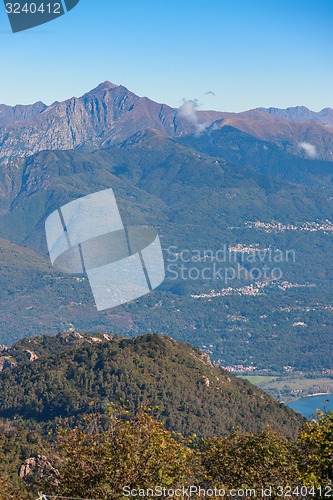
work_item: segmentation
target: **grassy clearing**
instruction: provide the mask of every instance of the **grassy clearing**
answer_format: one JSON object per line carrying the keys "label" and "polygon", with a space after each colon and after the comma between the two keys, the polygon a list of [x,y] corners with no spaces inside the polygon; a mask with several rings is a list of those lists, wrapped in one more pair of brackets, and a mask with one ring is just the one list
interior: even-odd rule
{"label": "grassy clearing", "polygon": [[241,375],[240,378],[242,378],[246,379],[250,382],[255,385],[257,385],[265,383],[269,383],[275,380],[278,380],[278,378],[274,376],[270,376],[252,375]]}

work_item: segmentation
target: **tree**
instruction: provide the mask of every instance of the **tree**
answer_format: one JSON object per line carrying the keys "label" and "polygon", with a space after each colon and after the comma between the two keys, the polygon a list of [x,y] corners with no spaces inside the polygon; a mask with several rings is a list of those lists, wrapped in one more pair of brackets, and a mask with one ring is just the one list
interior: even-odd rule
{"label": "tree", "polygon": [[65,496],[84,497],[90,497],[102,500],[123,498],[123,488],[127,486],[133,489],[145,489],[157,486],[168,487],[181,487],[194,481],[193,470],[196,459],[194,451],[188,448],[182,439],[163,428],[160,422],[154,420],[146,411],[140,410],[136,415],[130,418],[112,415],[107,429],[103,432],[99,420],[90,416],[88,432],[76,428],[72,430],[63,432],[61,436],[61,447],[64,459],[64,463],[61,473],[61,494]]}
{"label": "tree", "polygon": [[317,487],[329,485],[332,485],[333,473],[333,411],[324,412],[319,410],[317,412],[317,418],[305,423],[299,434],[296,451],[299,465],[300,477],[303,484]]}
{"label": "tree", "polygon": [[228,490],[235,488],[254,488],[258,491],[264,488],[275,487],[281,485],[297,485],[298,481],[296,461],[291,458],[292,443],[280,434],[269,429],[259,434],[250,433],[242,435],[235,433],[225,438],[207,438],[200,445],[202,460],[206,473],[205,481],[211,485]]}

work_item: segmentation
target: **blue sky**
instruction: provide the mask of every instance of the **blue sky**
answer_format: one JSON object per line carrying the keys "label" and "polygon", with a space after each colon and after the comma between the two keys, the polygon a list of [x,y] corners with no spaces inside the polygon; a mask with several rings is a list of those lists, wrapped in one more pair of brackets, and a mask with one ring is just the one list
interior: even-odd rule
{"label": "blue sky", "polygon": [[0,32],[1,54],[0,102],[6,104],[29,103],[41,100],[47,103],[81,95],[106,80],[125,86],[140,96],[146,95],[154,100],[176,106],[181,105],[183,99],[198,99],[203,108],[230,111],[240,111],[260,106],[284,107],[302,105],[317,111],[325,107],[333,107],[333,0],[168,0],[80,0],[79,5],[66,15],[48,24],[22,33],[12,34],[4,8],[0,4]]}

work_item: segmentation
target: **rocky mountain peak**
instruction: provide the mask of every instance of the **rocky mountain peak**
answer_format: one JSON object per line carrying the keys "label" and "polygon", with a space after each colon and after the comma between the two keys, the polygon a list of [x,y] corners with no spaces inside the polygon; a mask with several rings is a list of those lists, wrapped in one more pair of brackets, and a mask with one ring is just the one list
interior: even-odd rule
{"label": "rocky mountain peak", "polygon": [[89,95],[89,94],[93,95],[94,94],[98,94],[103,92],[107,92],[114,89],[119,88],[119,86],[114,84],[113,83],[109,81],[106,81],[100,84],[96,87],[85,94],[83,95]]}

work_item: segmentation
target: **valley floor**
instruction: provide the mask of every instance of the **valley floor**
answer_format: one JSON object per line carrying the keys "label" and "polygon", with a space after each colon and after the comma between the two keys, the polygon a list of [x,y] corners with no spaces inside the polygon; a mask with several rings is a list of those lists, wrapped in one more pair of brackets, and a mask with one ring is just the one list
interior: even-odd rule
{"label": "valley floor", "polygon": [[258,387],[264,390],[281,401],[287,402],[291,402],[306,396],[322,394],[333,394],[333,378],[327,378],[319,377],[313,378],[287,375],[275,376],[257,375],[253,376],[247,375],[240,377],[245,378]]}

